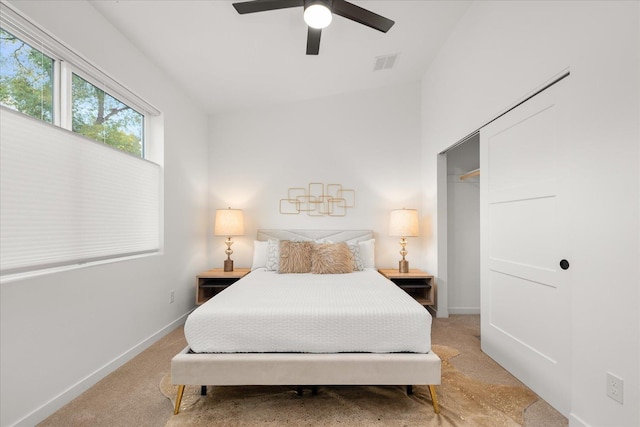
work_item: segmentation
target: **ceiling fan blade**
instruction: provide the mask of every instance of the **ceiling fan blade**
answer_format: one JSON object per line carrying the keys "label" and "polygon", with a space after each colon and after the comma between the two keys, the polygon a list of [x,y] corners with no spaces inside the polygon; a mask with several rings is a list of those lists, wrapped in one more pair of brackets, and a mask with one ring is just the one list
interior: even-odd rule
{"label": "ceiling fan blade", "polygon": [[318,55],[321,35],[322,29],[315,29],[311,27],[308,27],[307,47],[306,54],[309,55]]}
{"label": "ceiling fan blade", "polygon": [[394,25],[394,21],[343,0],[333,0],[332,11],[333,13],[380,31],[385,33]]}
{"label": "ceiling fan blade", "polygon": [[304,0],[255,0],[251,1],[233,3],[234,7],[239,14],[243,14],[273,10],[296,7],[300,6],[304,6]]}

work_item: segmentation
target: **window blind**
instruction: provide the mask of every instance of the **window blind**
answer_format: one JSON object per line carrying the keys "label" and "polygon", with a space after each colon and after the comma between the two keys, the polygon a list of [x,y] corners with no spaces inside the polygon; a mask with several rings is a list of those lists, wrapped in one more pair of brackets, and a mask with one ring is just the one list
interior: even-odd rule
{"label": "window blind", "polygon": [[160,250],[160,189],[161,171],[159,165],[132,156],[69,131],[51,125],[0,106],[0,276],[120,257],[156,252]]}

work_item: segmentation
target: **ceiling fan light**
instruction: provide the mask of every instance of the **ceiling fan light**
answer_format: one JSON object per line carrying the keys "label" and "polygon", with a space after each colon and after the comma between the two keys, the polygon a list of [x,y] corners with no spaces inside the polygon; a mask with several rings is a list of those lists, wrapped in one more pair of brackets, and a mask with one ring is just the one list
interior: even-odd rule
{"label": "ceiling fan light", "polygon": [[332,19],[332,14],[330,9],[324,4],[319,2],[308,5],[304,11],[304,20],[308,26],[317,29],[322,29],[326,27],[331,23]]}

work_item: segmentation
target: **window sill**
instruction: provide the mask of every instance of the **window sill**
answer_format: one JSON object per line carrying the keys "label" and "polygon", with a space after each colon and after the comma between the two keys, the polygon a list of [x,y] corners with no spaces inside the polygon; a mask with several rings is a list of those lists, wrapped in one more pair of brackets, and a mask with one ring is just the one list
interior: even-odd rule
{"label": "window sill", "polygon": [[128,261],[161,255],[163,255],[163,251],[161,250],[156,252],[134,255],[113,258],[76,264],[62,266],[44,269],[4,275],[0,277],[0,284],[10,283],[16,281],[25,280],[41,276],[63,272],[71,271],[91,267],[108,264]]}

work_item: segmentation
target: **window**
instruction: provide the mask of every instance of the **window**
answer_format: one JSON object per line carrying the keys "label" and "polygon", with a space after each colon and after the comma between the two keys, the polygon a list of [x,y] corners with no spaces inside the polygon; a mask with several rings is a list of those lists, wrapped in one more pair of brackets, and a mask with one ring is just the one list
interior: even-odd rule
{"label": "window", "polygon": [[[144,131],[148,128],[162,135],[162,120],[159,111],[33,23],[10,4],[0,0],[0,117],[0,245],[0,281],[91,263],[104,262],[160,252],[162,242],[162,168],[144,157],[146,152],[161,153],[161,141],[153,141],[154,135]],[[159,148],[145,151],[146,135]]]}
{"label": "window", "polygon": [[74,73],[72,73],[72,130],[97,141],[102,142],[139,157],[143,157],[143,130],[144,116],[135,110]]}
{"label": "window", "polygon": [[0,103],[12,109],[47,122],[51,123],[53,119],[53,59],[28,44],[0,27]]}
{"label": "window", "polygon": [[[33,37],[30,31],[17,27],[21,36],[17,36],[5,27],[5,22],[0,22],[0,104],[30,116],[62,127],[135,156],[144,158],[145,112],[127,90],[108,90],[103,82],[110,82],[111,88],[120,86],[75,55],[70,58],[66,57],[64,50],[38,40],[39,36]],[[65,82],[70,82],[71,93],[64,91]],[[25,39],[35,39],[31,44]],[[52,55],[43,52],[46,48]],[[153,107],[146,110],[153,111]]]}

